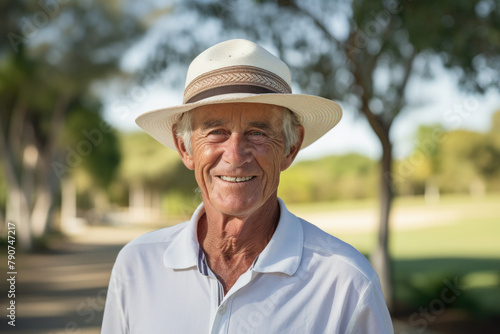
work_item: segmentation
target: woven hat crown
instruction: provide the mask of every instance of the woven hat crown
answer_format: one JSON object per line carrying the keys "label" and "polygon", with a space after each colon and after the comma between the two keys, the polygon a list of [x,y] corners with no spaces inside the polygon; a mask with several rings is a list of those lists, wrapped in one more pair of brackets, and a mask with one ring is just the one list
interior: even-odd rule
{"label": "woven hat crown", "polygon": [[188,70],[184,95],[184,103],[196,102],[216,95],[236,93],[250,93],[255,94],[272,93],[291,94],[291,76],[288,66],[282,61],[260,46],[250,41],[239,39],[220,43],[204,51],[192,61]]}

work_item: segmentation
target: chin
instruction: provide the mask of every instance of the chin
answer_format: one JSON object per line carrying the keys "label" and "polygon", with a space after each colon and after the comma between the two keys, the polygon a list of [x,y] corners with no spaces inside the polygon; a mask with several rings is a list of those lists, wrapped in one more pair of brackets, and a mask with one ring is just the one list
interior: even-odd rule
{"label": "chin", "polygon": [[224,214],[234,216],[241,216],[250,214],[258,209],[263,203],[257,199],[245,197],[228,196],[222,200],[212,202],[212,205],[218,209],[218,211]]}

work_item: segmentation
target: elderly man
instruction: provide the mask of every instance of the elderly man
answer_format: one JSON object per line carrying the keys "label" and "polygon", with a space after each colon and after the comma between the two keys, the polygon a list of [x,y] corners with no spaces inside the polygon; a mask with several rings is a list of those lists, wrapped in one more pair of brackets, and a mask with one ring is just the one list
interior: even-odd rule
{"label": "elderly man", "polygon": [[393,333],[391,321],[380,287],[378,277],[365,258],[353,248],[289,212],[277,195],[280,173],[290,166],[300,149],[312,143],[338,123],[342,113],[338,103],[315,96],[292,94],[290,73],[287,66],[260,46],[245,40],[230,40],[211,47],[198,56],[189,67],[183,105],[152,111],[139,116],[137,123],[159,142],[178,151],[185,166],[194,171],[203,201],[189,221],[144,235],[131,242],[122,249],[112,270],[102,329],[103,334],[139,333]]}

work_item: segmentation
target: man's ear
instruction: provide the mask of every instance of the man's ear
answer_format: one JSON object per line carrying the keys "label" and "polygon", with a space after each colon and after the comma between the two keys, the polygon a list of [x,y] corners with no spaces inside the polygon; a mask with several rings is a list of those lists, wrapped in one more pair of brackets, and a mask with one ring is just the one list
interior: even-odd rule
{"label": "man's ear", "polygon": [[281,168],[281,172],[287,169],[292,163],[296,157],[298,153],[299,152],[304,139],[304,129],[302,125],[300,125],[298,129],[299,140],[298,141],[296,145],[290,148],[290,151],[283,161]]}
{"label": "man's ear", "polygon": [[174,142],[181,159],[186,167],[191,170],[194,170],[194,161],[192,156],[186,148],[185,144],[182,138],[178,137],[177,135],[176,128],[176,124],[175,124],[172,129]]}

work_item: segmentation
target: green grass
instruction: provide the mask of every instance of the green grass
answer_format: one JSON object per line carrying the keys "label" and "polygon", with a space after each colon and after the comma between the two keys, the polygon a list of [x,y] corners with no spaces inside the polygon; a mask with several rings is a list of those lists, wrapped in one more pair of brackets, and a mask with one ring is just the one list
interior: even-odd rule
{"label": "green grass", "polygon": [[[425,210],[431,215],[445,211],[455,213],[455,218],[435,225],[407,230],[392,230],[390,234],[390,250],[393,261],[395,295],[400,308],[412,312],[420,307],[428,305],[432,300],[439,299],[441,293],[446,287],[446,282],[458,281],[461,287],[460,294],[451,307],[463,309],[474,315],[481,317],[500,314],[500,194],[494,194],[478,199],[463,195],[443,196],[438,204],[429,205],[420,197],[395,199],[394,209],[411,212]],[[292,212],[316,212],[366,210],[376,210],[376,202],[372,200],[289,206]],[[377,240],[377,232],[342,232],[331,230],[329,232],[354,246],[364,254],[369,255],[374,248]]]}
{"label": "green grass", "polygon": [[343,201],[325,202],[305,203],[295,204],[291,204],[285,203],[292,213],[298,212],[302,213],[315,212],[321,212],[340,211],[345,210],[368,209],[373,209],[378,207],[377,199],[362,199],[360,200],[349,200]]}
{"label": "green grass", "polygon": [[[480,218],[478,219],[465,219],[456,221],[450,224],[413,230],[397,231],[392,231],[390,235],[390,250],[393,258],[416,258],[427,257],[431,258],[438,257],[475,257],[500,258],[500,218]],[[376,232],[366,233],[340,232],[328,231],[343,240],[351,244],[364,254],[368,254],[374,249],[377,239]]]}
{"label": "green grass", "polygon": [[[422,197],[398,198],[394,201],[394,209],[403,212],[407,209],[426,211],[430,214],[438,214],[445,211],[454,213],[457,218],[431,226],[410,230],[390,231],[390,248],[393,258],[441,257],[446,256],[469,257],[500,257],[500,194],[494,194],[478,199],[463,195],[455,195],[443,196],[438,204],[426,204]],[[369,210],[377,211],[375,200],[364,200],[362,201],[354,201],[292,205],[288,206],[293,213],[315,212]],[[351,244],[364,253],[370,253],[376,245],[376,232],[341,232],[333,230],[326,231]]]}
{"label": "green grass", "polygon": [[[455,207],[459,208],[464,204],[482,209],[486,204],[489,208],[497,210],[497,216],[500,216],[500,193],[497,194],[489,194],[483,197],[477,198],[472,198],[471,196],[462,194],[449,194],[441,196],[439,204],[426,204],[425,200],[423,196],[405,197],[398,197],[393,200],[393,208],[411,208],[420,207],[424,208],[443,207]],[[326,202],[287,204],[287,207],[293,212],[325,212],[349,210],[364,209],[378,209],[378,199],[362,199],[360,200],[353,200]]]}
{"label": "green grass", "polygon": [[442,226],[411,231],[403,231],[395,232],[392,237],[391,248],[393,255],[398,258],[433,257],[453,256],[457,257],[493,257],[500,258],[500,218],[480,218],[478,219],[468,219],[460,220],[450,225],[444,225]]}

